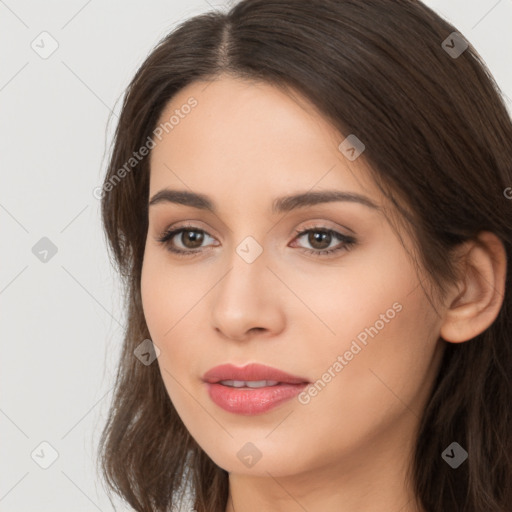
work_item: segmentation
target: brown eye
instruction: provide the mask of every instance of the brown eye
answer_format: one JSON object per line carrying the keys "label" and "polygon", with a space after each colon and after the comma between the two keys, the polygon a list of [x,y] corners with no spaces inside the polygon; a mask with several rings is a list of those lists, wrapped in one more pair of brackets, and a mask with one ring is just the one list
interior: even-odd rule
{"label": "brown eye", "polygon": [[189,249],[196,249],[200,247],[204,239],[204,232],[196,230],[186,229],[188,230],[182,230],[180,240],[185,247]]}
{"label": "brown eye", "polygon": [[204,231],[200,229],[191,226],[189,227],[183,227],[165,232],[157,241],[166,246],[169,251],[180,255],[191,254],[201,252],[206,237],[213,238]]}
{"label": "brown eye", "polygon": [[310,243],[312,247],[316,249],[321,250],[328,248],[330,244],[332,239],[332,235],[328,232],[320,231],[310,231],[308,235],[308,243]]}
{"label": "brown eye", "polygon": [[[301,231],[297,231],[298,236],[295,238],[298,239],[304,238],[307,234],[306,242],[313,248],[311,249],[302,246],[302,250],[309,254],[320,256],[334,255],[336,253],[343,250],[348,251],[356,244],[356,239],[350,236],[344,235],[328,228],[312,228]],[[333,241],[338,243],[333,246],[330,245]]]}

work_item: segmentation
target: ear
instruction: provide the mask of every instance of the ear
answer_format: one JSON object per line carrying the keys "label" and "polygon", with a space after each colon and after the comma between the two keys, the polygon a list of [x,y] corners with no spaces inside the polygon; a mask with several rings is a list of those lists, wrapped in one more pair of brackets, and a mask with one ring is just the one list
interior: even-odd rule
{"label": "ear", "polygon": [[465,242],[460,248],[461,258],[461,275],[457,290],[448,298],[449,302],[440,331],[440,335],[445,341],[454,343],[463,342],[471,339],[483,332],[494,322],[498,315],[504,300],[507,265],[507,258],[506,251],[502,242],[494,233],[483,231],[478,234],[477,239]]}

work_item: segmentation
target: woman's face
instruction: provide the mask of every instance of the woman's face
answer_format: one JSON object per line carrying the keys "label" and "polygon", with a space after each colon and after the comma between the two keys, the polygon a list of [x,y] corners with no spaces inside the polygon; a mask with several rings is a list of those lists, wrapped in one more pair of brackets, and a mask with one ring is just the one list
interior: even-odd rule
{"label": "woman's face", "polygon": [[[224,77],[208,84],[195,82],[178,92],[159,120],[164,124],[173,116],[151,153],[150,199],[163,190],[184,192],[149,205],[149,224],[142,274],[143,309],[152,340],[161,351],[157,360],[169,397],[189,432],[217,465],[232,473],[283,476],[334,468],[354,470],[363,459],[387,457],[387,462],[404,459],[438,367],[443,346],[439,338],[441,319],[433,310],[404,247],[382,212],[386,206],[357,151],[363,147],[350,138],[339,148],[344,139],[306,101],[270,86]],[[260,383],[265,389],[235,389],[224,384],[208,385],[203,379],[206,372],[217,365],[231,364],[241,368],[253,362],[273,367],[311,383],[306,385]],[[359,195],[367,199],[361,201],[336,200],[317,202],[312,195],[326,192]],[[185,227],[189,230],[176,233],[164,243],[157,241],[168,231]],[[195,193],[206,197],[212,209],[203,208],[205,201],[190,200]],[[291,391],[294,396],[278,403],[271,399]],[[278,198],[305,194],[298,200]],[[219,400],[211,400],[209,387]],[[364,145],[364,134],[356,134]]]}

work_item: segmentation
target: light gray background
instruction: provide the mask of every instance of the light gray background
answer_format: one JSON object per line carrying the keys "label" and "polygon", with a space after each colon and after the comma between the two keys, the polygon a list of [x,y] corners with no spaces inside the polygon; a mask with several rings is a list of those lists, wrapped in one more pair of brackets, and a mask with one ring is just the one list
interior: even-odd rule
{"label": "light gray background", "polygon": [[[92,0],[54,1],[0,0],[0,40],[1,44],[0,89],[1,170],[0,215],[4,256],[0,270],[0,292],[2,348],[0,362],[0,510],[4,512],[112,510],[95,469],[95,450],[109,404],[124,321],[117,278],[110,266],[100,225],[99,202],[91,192],[102,183],[106,163],[105,146],[110,142],[125,87],[154,45],[181,20],[223,4],[203,0],[108,1]],[[505,94],[512,99],[512,0],[429,0],[425,2],[454,24],[481,54]],[[44,264],[32,253],[33,246],[43,237],[49,238],[59,251]],[[58,44],[57,50],[45,60],[31,48],[31,43],[50,50],[51,40],[39,35],[46,30]],[[41,462],[50,461],[50,450],[39,444],[46,440],[58,453],[58,459],[44,470],[30,456]],[[512,101],[506,100],[512,113]]]}

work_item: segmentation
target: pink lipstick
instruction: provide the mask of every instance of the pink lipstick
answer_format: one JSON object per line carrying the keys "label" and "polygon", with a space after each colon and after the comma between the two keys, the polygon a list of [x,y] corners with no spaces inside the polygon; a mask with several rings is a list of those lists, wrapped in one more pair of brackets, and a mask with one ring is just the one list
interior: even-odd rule
{"label": "pink lipstick", "polygon": [[230,364],[226,364],[214,367],[204,374],[203,379],[207,387],[208,393],[213,402],[226,411],[246,415],[253,415],[266,412],[297,395],[309,384],[308,380],[265,365],[253,363],[242,367],[238,367]]}

